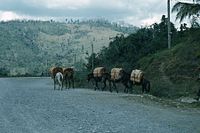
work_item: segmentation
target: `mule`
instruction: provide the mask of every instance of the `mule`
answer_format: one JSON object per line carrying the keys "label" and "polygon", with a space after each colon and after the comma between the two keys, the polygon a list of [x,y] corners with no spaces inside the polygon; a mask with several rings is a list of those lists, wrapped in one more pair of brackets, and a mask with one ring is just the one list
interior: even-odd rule
{"label": "mule", "polygon": [[144,78],[144,72],[143,71],[138,69],[133,69],[135,70],[132,70],[130,78],[130,87],[132,92],[132,87],[133,85],[137,85],[142,86],[142,93],[146,92],[149,93],[150,91],[150,81]]}
{"label": "mule", "polygon": [[[54,89],[55,91],[56,79],[56,74],[59,73],[61,73],[63,76],[62,72],[63,74],[63,69],[60,67],[53,67],[51,68],[50,69],[50,73],[52,80],[53,78],[54,84]],[[63,79],[61,80],[62,82],[63,85]],[[61,74],[59,74],[59,75],[60,75]],[[57,78],[58,78],[58,77],[57,76]]]}
{"label": "mule", "polygon": [[[109,81],[109,85],[110,83],[110,74],[108,73],[103,73],[102,76],[96,77],[95,77],[93,73],[91,73],[87,75],[87,79],[89,83],[92,79],[93,79],[95,83],[95,85],[94,90],[98,90],[97,89],[99,90],[98,83],[101,82],[103,82],[104,85],[101,89],[103,92],[104,90],[105,89],[107,85],[106,86],[106,81]],[[111,92],[111,89],[110,90]]]}
{"label": "mule", "polygon": [[63,87],[63,74],[61,72],[57,72],[59,73],[56,73],[54,83],[54,91],[56,88],[56,83],[59,87],[61,91]]}
{"label": "mule", "polygon": [[[110,88],[114,88],[118,94],[118,92],[119,92],[117,87],[116,84],[117,83],[122,83],[125,88],[124,87],[124,92],[128,93],[129,85],[128,85],[130,81],[130,74],[129,74],[122,69],[121,69],[118,75],[118,78],[116,79],[111,77],[110,81],[111,82],[110,87]],[[112,70],[115,69],[114,67],[111,71],[111,75],[112,77]],[[114,87],[111,86],[112,84],[113,86]]]}
{"label": "mule", "polygon": [[65,85],[65,87],[66,89],[68,84],[68,90],[71,86],[71,83],[73,88],[74,88],[74,69],[72,68],[63,68],[63,74],[64,78],[63,82]]}

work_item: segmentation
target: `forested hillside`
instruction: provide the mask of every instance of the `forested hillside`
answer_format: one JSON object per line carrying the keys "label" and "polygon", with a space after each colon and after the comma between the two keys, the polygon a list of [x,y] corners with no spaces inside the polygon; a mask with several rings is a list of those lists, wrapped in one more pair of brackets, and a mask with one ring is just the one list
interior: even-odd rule
{"label": "forested hillside", "polygon": [[[170,49],[167,48],[167,19],[163,16],[160,23],[156,23],[148,27],[142,28],[136,32],[126,37],[123,36],[117,37],[111,42],[108,47],[103,48],[100,52],[94,55],[95,59],[95,66],[105,66],[109,70],[114,67],[122,67],[129,73],[134,69],[142,69],[145,73],[145,77],[150,80],[152,85],[152,89],[150,93],[157,96],[172,97],[178,97],[183,96],[196,95],[199,88],[199,84],[196,80],[200,72],[197,68],[200,66],[200,42],[199,38],[200,34],[200,29],[197,27],[188,28],[186,24],[180,26],[180,31],[178,31],[171,22],[172,36],[172,48]],[[92,55],[88,60],[89,62],[87,66],[89,71],[91,69],[91,65]]]}
{"label": "forested hillside", "polygon": [[[91,54],[91,44],[95,45],[94,46],[94,52],[98,52],[103,46],[108,46],[111,38],[122,34],[126,35],[136,30],[136,27],[123,27],[119,25],[110,23],[104,20],[98,20],[78,21],[68,20],[64,23],[54,22],[53,20],[49,21],[28,21],[23,20],[19,21],[0,22],[0,50],[1,48],[0,57],[0,75],[3,76],[29,75],[34,76],[38,76],[44,73],[45,74],[49,68],[49,67],[57,65],[62,66],[73,66],[76,62],[84,63],[85,57]],[[88,55],[85,54],[88,53]]]}
{"label": "forested hillside", "polygon": [[200,65],[200,43],[199,39],[200,33],[200,29],[188,29],[188,31],[181,32],[177,33],[181,36],[180,38],[182,39],[178,41],[176,46],[169,50],[166,50],[160,51],[156,53],[145,57],[141,59],[137,62],[137,68],[139,68],[145,71],[145,73],[146,77],[150,79],[152,83],[152,91],[151,93],[157,96],[172,97],[190,96],[195,97],[199,89],[200,83],[197,79],[200,73],[199,67]]}

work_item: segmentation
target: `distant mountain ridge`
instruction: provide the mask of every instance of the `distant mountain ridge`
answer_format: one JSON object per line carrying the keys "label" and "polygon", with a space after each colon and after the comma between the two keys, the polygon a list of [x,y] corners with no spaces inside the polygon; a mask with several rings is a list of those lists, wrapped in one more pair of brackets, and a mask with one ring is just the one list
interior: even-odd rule
{"label": "distant mountain ridge", "polygon": [[64,66],[71,66],[78,62],[83,62],[84,58],[88,55],[85,54],[87,53],[91,54],[91,45],[94,44],[94,52],[98,52],[103,46],[108,46],[111,39],[116,36],[122,34],[126,35],[137,30],[137,27],[124,27],[104,21],[97,20],[93,21],[91,20],[87,20],[89,21],[60,23],[52,21],[18,21],[0,22],[0,47],[1,51],[0,54],[0,75],[14,76],[17,75],[40,75],[45,72],[47,72],[48,68],[55,65]]}

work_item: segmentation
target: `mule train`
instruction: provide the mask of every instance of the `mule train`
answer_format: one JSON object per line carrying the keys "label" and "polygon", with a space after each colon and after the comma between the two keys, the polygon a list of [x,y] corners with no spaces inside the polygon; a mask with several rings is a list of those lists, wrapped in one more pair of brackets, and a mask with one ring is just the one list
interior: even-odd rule
{"label": "mule train", "polygon": [[104,86],[102,88],[103,91],[107,85],[106,84],[107,80],[109,84],[109,89],[112,93],[112,89],[115,89],[118,94],[118,90],[116,84],[116,83],[120,83],[123,84],[124,88],[124,92],[126,92],[127,93],[132,91],[133,84],[134,85],[141,85],[142,87],[142,93],[151,91],[150,90],[150,81],[144,78],[144,72],[140,70],[132,70],[132,72],[130,73],[124,72],[126,71],[122,68],[112,68],[110,73],[106,72],[106,69],[103,67],[98,67],[93,70],[93,73],[88,74],[87,79],[88,79],[88,83],[92,78],[95,82],[95,90],[98,89],[99,89],[98,84],[98,82],[103,82]]}
{"label": "mule train", "polygon": [[72,68],[65,68],[57,67],[53,67],[50,69],[50,73],[52,80],[53,78],[54,84],[54,90],[56,89],[56,85],[58,85],[61,91],[62,90],[64,85],[65,87],[66,89],[68,84],[68,88],[72,87],[71,86],[71,83],[73,88],[74,88],[74,69]]}

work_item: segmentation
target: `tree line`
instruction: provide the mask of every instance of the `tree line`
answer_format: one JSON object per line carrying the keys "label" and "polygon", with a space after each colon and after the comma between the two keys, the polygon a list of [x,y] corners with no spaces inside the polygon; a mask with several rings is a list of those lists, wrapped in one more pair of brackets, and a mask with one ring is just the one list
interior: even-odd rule
{"label": "tree line", "polygon": [[[126,37],[123,35],[114,37],[112,41],[110,42],[109,47],[105,47],[98,53],[94,53],[89,57],[87,58],[88,62],[86,66],[89,71],[91,71],[92,67],[92,61],[94,58],[94,66],[104,66],[109,68],[116,67],[122,67],[128,70],[128,71],[135,67],[137,67],[137,61],[143,57],[150,55],[167,48],[167,18],[163,15],[160,23],[155,23],[147,27],[142,28],[138,29],[136,33],[133,33]],[[171,23],[172,45],[173,46],[174,46],[185,39],[188,35],[193,34],[193,30],[200,27],[199,23],[198,22],[200,10],[200,6],[199,2],[200,0],[193,0],[193,3],[191,3],[177,2],[173,7],[172,12],[177,12],[176,19],[178,20],[179,19],[181,23],[185,18],[189,18],[192,20],[191,23],[191,27],[188,27],[186,23],[181,24],[179,30],[176,29],[173,23]]]}

